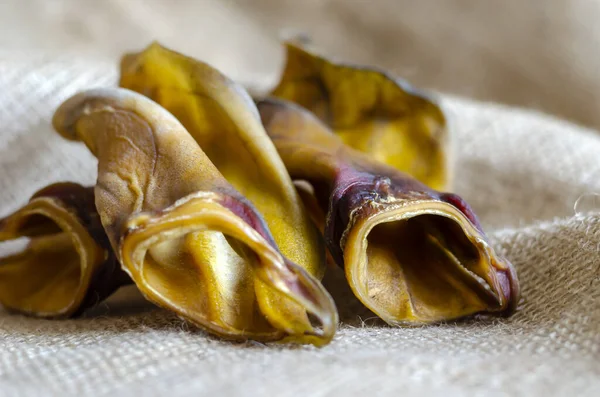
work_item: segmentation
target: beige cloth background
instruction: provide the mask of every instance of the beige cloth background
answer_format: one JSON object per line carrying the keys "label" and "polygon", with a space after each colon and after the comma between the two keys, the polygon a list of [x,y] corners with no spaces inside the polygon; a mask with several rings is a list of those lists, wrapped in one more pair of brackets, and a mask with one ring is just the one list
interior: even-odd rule
{"label": "beige cloth background", "polygon": [[165,44],[208,61],[234,77],[246,76],[248,72],[275,74],[283,59],[278,39],[281,35],[306,33],[328,53],[345,60],[380,66],[421,86],[477,99],[527,107],[557,115],[585,125],[600,128],[600,24],[600,0],[301,0],[50,0],[2,0],[0,7],[0,48],[8,50],[41,49],[63,52],[66,48],[94,56],[118,56],[125,49],[136,49],[146,45],[149,40],[158,39]]}
{"label": "beige cloth background", "polygon": [[[523,297],[518,313],[510,319],[482,318],[424,328],[396,329],[381,325],[367,313],[355,314],[348,309],[355,304],[345,290],[334,289],[344,323],[332,345],[322,348],[225,343],[188,327],[172,315],[145,304],[132,290],[124,291],[80,320],[45,321],[0,313],[0,395],[170,395],[388,396],[409,395],[452,395],[600,396],[600,213],[600,149],[600,135],[595,131],[537,113],[446,96],[442,99],[452,121],[457,141],[456,191],[474,206],[496,247],[515,264],[522,283]],[[209,60],[244,82],[261,85],[282,60],[271,34],[279,26],[293,26],[306,16],[299,9],[283,20],[274,17],[293,5],[252,6],[241,3],[200,3],[126,2],[78,3],[30,1],[0,4],[0,26],[15,37],[0,36],[0,216],[14,209],[40,186],[64,179],[93,184],[96,164],[83,147],[63,141],[50,130],[49,119],[54,109],[64,98],[81,89],[114,84],[116,77],[115,56],[124,49],[143,46],[154,33],[166,43]],[[525,81],[531,76],[548,85],[549,63],[537,71],[535,62],[521,64],[524,52],[496,52],[488,59],[489,51],[457,39],[470,29],[467,22],[487,25],[473,16],[450,12],[452,6],[485,15],[484,7],[457,0],[447,2],[447,15],[426,13],[428,4],[408,10],[406,4],[392,8],[402,23],[395,24],[394,13],[374,11],[384,3],[361,8],[352,24],[339,21],[359,2],[324,2],[323,15],[315,16],[312,27],[325,46],[344,56],[390,65],[398,42],[389,41],[389,52],[381,41],[361,41],[358,32],[377,13],[388,22],[377,29],[394,33],[400,24],[413,35],[412,51],[440,57],[432,43],[454,34],[460,56],[454,59],[456,68],[480,61],[479,70],[498,77],[503,66],[517,68]],[[543,95],[532,86],[521,86],[516,79],[505,79],[506,88],[513,83],[526,94],[554,107],[570,98],[585,101],[581,93],[555,88],[560,95]],[[446,79],[454,75],[440,67],[438,75],[416,69],[414,79],[461,94],[460,85]],[[471,85],[472,95],[502,100],[502,90],[489,86],[465,70],[455,79]],[[489,4],[488,14],[506,18],[509,8],[519,15],[515,27],[533,13],[533,6],[523,5],[521,16],[512,5],[517,1],[505,1],[506,9]],[[559,16],[564,2],[580,8],[583,2],[554,0],[544,14]],[[443,24],[437,34],[425,28],[434,25],[431,19]],[[478,35],[476,41],[492,46],[495,41]],[[573,68],[582,67],[571,59],[561,61]],[[333,19],[329,27],[319,21],[328,15]],[[347,41],[336,48],[334,35]],[[422,15],[421,25],[407,16]],[[417,57],[424,65],[436,62]],[[505,32],[507,40],[517,33]]]}

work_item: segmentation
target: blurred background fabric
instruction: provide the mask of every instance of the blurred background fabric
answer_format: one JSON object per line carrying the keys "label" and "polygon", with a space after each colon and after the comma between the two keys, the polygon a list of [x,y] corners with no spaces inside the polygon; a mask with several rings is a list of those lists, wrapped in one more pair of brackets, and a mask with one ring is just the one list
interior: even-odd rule
{"label": "blurred background fabric", "polygon": [[600,24],[600,0],[555,0],[533,1],[511,0],[374,0],[200,0],[196,1],[140,0],[73,1],[61,0],[0,1],[0,49],[72,52],[117,57],[125,50],[138,50],[154,38],[166,45],[208,61],[233,77],[246,76],[249,71],[273,77],[284,59],[279,37],[301,33],[308,35],[322,51],[341,60],[380,66],[423,87],[474,98],[541,110],[592,127],[600,127]]}
{"label": "blurred background fabric", "polygon": [[263,87],[275,81],[284,59],[279,37],[306,33],[323,52],[337,59],[380,66],[422,87],[438,91],[457,140],[455,190],[469,202],[480,217],[494,247],[514,263],[521,282],[523,296],[516,314],[509,318],[480,317],[419,328],[394,328],[383,325],[367,312],[355,312],[353,299],[339,273],[330,273],[325,281],[335,297],[343,324],[331,345],[324,348],[225,342],[192,328],[172,314],[148,305],[133,289],[123,290],[79,320],[47,321],[0,312],[0,396],[150,396],[229,395],[286,396],[600,396],[600,111],[600,59],[598,55],[600,0],[499,1],[451,0],[392,1],[324,0],[191,1],[143,0],[116,1],[14,0],[0,3],[0,218],[19,207],[39,188],[62,179],[93,185],[97,171],[93,157],[81,145],[63,140],[51,130],[50,118],[59,103],[76,92],[91,87],[117,85],[118,59],[124,51],[139,50],[154,40],[209,62],[245,85]]}

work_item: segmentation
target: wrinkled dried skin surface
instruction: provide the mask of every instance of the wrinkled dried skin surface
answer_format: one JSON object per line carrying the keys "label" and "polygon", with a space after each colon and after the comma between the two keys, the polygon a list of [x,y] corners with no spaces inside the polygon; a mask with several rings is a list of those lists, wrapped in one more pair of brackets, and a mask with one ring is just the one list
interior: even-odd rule
{"label": "wrinkled dried skin surface", "polygon": [[[146,297],[157,304],[174,311],[184,318],[224,338],[239,339],[278,340],[283,338],[302,343],[325,344],[332,338],[336,325],[336,311],[330,297],[320,284],[307,272],[281,255],[265,223],[248,200],[229,184],[182,125],[165,109],[141,95],[125,89],[86,91],[69,99],[56,112],[53,123],[58,132],[67,139],[83,141],[98,159],[98,181],[95,189],[96,203],[104,227],[123,266]],[[310,322],[308,313],[312,314],[319,326]],[[286,315],[286,322],[275,321]]]}
{"label": "wrinkled dried skin surface", "polygon": [[128,277],[120,270],[101,225],[94,204],[93,190],[73,183],[59,183],[47,187],[36,193],[25,206],[0,221],[0,242],[10,243],[17,251],[6,255],[7,246],[3,249],[4,256],[0,256],[0,303],[10,310],[41,317],[69,317],[80,313],[85,309],[100,302],[122,285],[128,282]]}
{"label": "wrinkled dried skin surface", "polygon": [[480,312],[511,313],[518,300],[518,283],[512,265],[489,246],[476,218],[466,203],[456,195],[437,192],[394,168],[371,160],[368,156],[345,145],[342,140],[307,110],[286,101],[270,99],[258,103],[264,124],[292,177],[310,182],[314,187],[316,201],[327,214],[324,231],[328,247],[334,259],[345,268],[347,279],[356,296],[370,309],[390,324],[423,324],[458,318]]}
{"label": "wrinkled dried skin surface", "polygon": [[438,105],[425,95],[417,91],[404,81],[392,77],[386,73],[372,68],[334,63],[292,43],[286,43],[287,61],[281,80],[271,95],[300,105],[313,113],[322,121],[327,124],[346,145],[368,155],[372,159],[386,164],[410,175],[434,189],[446,189],[450,178],[449,159],[449,139],[445,117]]}
{"label": "wrinkled dried skin surface", "polygon": [[288,174],[272,143],[263,128],[255,106],[248,94],[238,85],[208,65],[154,44],[143,52],[126,56],[122,59],[120,85],[148,96],[172,113],[187,129],[222,175],[257,208],[264,218],[282,252],[296,263],[303,265],[312,273],[322,275],[322,262],[323,252],[318,243],[318,234],[307,219]]}
{"label": "wrinkled dried skin surface", "polygon": [[[124,56],[121,65],[120,85],[146,95],[167,109],[183,124],[226,180],[255,206],[266,222],[278,247],[286,257],[320,279],[325,271],[324,248],[318,232],[312,224],[272,143],[264,131],[254,104],[244,89],[208,65],[165,48],[156,43],[141,52]],[[270,317],[270,321],[283,328],[296,327],[292,320],[303,314],[303,309],[266,286],[259,286],[257,293],[272,306],[278,306],[279,310]]]}

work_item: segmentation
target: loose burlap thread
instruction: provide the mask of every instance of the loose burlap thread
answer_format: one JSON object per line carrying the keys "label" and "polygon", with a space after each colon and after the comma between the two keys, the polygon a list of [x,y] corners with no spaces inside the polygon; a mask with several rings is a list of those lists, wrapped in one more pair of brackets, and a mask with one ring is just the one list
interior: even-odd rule
{"label": "loose burlap thread", "polygon": [[[348,309],[357,305],[345,288],[333,288],[344,321],[332,345],[320,348],[223,342],[191,328],[174,316],[145,303],[133,289],[122,291],[107,304],[102,304],[82,319],[62,321],[39,320],[0,312],[0,395],[168,395],[309,395],[313,396],[410,395],[600,395],[600,214],[581,212],[573,207],[579,196],[600,191],[600,134],[547,116],[496,105],[446,97],[442,100],[451,120],[456,140],[455,190],[470,202],[482,220],[494,247],[514,263],[522,284],[523,297],[517,313],[509,319],[483,317],[422,328],[389,328],[365,312]],[[23,55],[0,58],[0,216],[20,206],[38,188],[63,179],[93,185],[96,162],[82,145],[66,142],[51,131],[49,119],[59,102],[80,89],[116,84],[116,65],[68,56]],[[344,280],[339,274],[328,277],[328,285]]]}

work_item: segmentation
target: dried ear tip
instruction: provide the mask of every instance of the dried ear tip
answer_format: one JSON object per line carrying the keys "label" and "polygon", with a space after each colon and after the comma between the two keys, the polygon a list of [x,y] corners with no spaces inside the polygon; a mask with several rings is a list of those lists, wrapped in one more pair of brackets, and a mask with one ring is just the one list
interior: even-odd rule
{"label": "dried ear tip", "polygon": [[89,107],[85,107],[84,103],[89,100],[89,94],[85,92],[76,95],[63,102],[53,115],[52,122],[53,127],[63,138],[71,140],[77,140],[75,127],[75,123],[80,119],[83,113],[89,112]]}
{"label": "dried ear tip", "polygon": [[135,70],[138,68],[143,67],[137,61],[137,54],[135,53],[126,53],[121,57],[120,64],[120,70]]}
{"label": "dried ear tip", "polygon": [[507,303],[505,309],[502,313],[505,316],[510,316],[516,312],[521,296],[520,285],[514,265],[504,257],[498,255],[498,262],[502,264],[502,269],[499,269],[498,273],[501,278],[499,282],[503,296]]}
{"label": "dried ear tip", "polygon": [[289,45],[293,45],[305,47],[305,48],[310,46],[314,44],[313,40],[308,32],[299,31],[295,30],[286,30],[281,33],[281,40],[285,43]]}
{"label": "dried ear tip", "polygon": [[319,338],[322,345],[329,343],[332,339],[336,331],[339,319],[337,309],[333,299],[323,287],[320,282],[310,275],[303,269],[287,260],[284,259],[286,266],[291,269],[295,277],[290,278],[294,281],[290,285],[290,291],[295,298],[306,310],[311,328],[309,333],[312,337]]}

